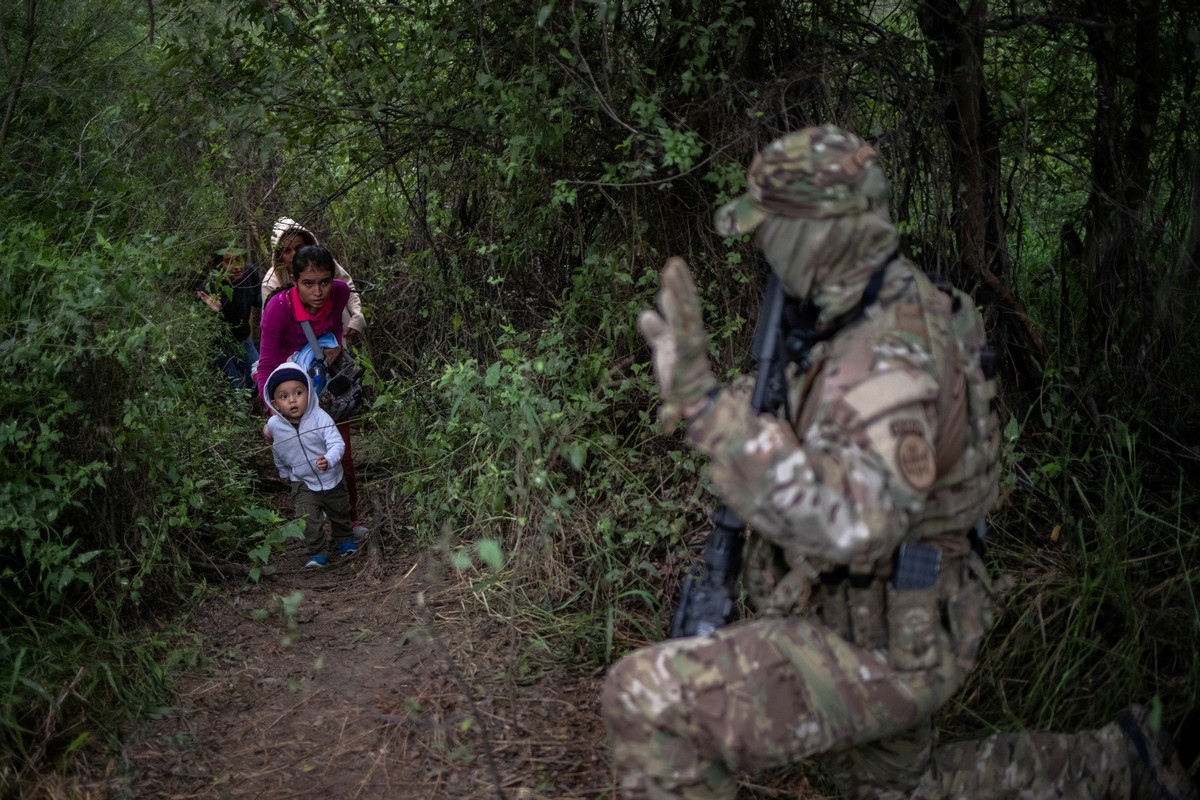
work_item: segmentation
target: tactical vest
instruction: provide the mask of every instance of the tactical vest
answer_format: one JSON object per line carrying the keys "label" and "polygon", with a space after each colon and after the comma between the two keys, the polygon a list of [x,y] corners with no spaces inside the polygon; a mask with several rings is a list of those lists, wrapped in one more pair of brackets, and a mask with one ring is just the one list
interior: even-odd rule
{"label": "tactical vest", "polygon": [[[946,560],[963,555],[971,548],[968,536],[997,499],[999,424],[992,405],[997,389],[991,373],[983,319],[967,294],[954,289],[940,289],[910,263],[891,268],[879,300],[901,332],[924,343],[933,360],[927,372],[937,384],[935,453],[936,473],[922,509],[911,517],[904,542],[937,546]],[[784,611],[791,605],[804,606],[808,580],[818,580],[823,565],[804,565],[805,575],[793,574],[780,549],[752,533],[748,542],[744,578],[752,606]],[[805,401],[815,382],[821,383],[822,354],[814,352],[814,368],[795,385],[796,430],[803,436],[813,409]],[[891,575],[891,558],[882,563],[852,565],[852,573],[881,579]],[[823,386],[818,391],[847,392],[853,388]],[[896,397],[896,407],[912,401]],[[867,352],[851,360],[869,360]]]}
{"label": "tactical vest", "polygon": [[936,363],[941,365],[940,393],[937,402],[936,479],[927,496],[924,509],[911,520],[906,540],[936,544],[947,555],[962,555],[969,546],[965,534],[975,528],[998,497],[998,462],[999,426],[994,404],[996,385],[982,317],[969,296],[955,288],[938,289],[924,274],[914,271],[920,302],[896,309],[898,324],[925,330]]}

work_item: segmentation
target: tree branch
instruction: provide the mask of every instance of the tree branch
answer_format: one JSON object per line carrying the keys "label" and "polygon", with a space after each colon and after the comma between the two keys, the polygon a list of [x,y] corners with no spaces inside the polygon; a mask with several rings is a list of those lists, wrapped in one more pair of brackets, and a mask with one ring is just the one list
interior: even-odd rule
{"label": "tree branch", "polygon": [[26,10],[25,45],[14,81],[7,99],[3,119],[0,123],[0,152],[3,151],[7,138],[10,124],[24,83],[24,75],[29,62],[36,37],[36,10],[37,0],[26,0]]}

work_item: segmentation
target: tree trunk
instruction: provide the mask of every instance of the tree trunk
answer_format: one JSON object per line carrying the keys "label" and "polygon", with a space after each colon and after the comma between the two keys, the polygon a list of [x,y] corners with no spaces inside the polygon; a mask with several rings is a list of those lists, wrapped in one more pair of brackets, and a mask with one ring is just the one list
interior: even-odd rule
{"label": "tree trunk", "polygon": [[1104,353],[1116,348],[1131,367],[1138,361],[1140,348],[1148,332],[1140,320],[1146,319],[1152,301],[1142,249],[1143,212],[1149,189],[1149,161],[1158,120],[1164,83],[1160,55],[1159,16],[1156,8],[1138,0],[1112,0],[1090,6],[1095,18],[1085,31],[1096,71],[1096,110],[1092,141],[1091,191],[1084,211],[1086,232],[1082,257],[1088,302],[1087,329],[1091,352]]}
{"label": "tree trunk", "polygon": [[26,70],[29,63],[36,38],[36,0],[26,0],[26,15],[24,47],[16,71],[14,79],[7,96],[3,117],[0,121],[0,152],[3,152],[8,136],[10,126],[24,83]]}
{"label": "tree trunk", "polygon": [[917,14],[934,74],[934,87],[952,158],[953,203],[952,220],[958,251],[957,268],[951,276],[952,282],[978,296],[984,302],[999,311],[1007,377],[1017,390],[1036,390],[1041,380],[1040,364],[1044,362],[1044,343],[1024,308],[1006,285],[1011,263],[1006,244],[1006,226],[1002,209],[998,134],[986,93],[983,57],[988,0],[971,0],[963,7],[955,0],[924,0]]}

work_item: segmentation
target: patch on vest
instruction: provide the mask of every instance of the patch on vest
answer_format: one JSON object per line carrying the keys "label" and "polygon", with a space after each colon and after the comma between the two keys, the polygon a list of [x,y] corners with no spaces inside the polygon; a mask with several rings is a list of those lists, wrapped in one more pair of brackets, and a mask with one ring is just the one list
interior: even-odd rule
{"label": "patch on vest", "polygon": [[914,419],[901,419],[892,421],[889,425],[889,429],[892,435],[896,437],[901,437],[907,434],[914,434],[919,436],[923,434],[923,427],[921,423]]}
{"label": "patch on vest", "polygon": [[898,440],[896,455],[896,462],[901,474],[907,482],[915,488],[921,490],[928,489],[935,482],[936,470],[933,450],[924,437],[916,434],[906,434]]}

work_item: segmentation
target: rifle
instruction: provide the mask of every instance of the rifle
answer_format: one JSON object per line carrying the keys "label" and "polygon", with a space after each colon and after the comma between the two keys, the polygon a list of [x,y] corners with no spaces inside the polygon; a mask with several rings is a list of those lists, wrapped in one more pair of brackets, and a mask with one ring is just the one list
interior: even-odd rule
{"label": "rifle", "polygon": [[[706,543],[703,561],[692,566],[683,583],[680,602],[672,619],[671,638],[708,634],[733,620],[735,615],[736,584],[741,567],[745,523],[723,503],[718,505],[712,516],[714,527]],[[752,353],[758,368],[751,404],[755,411],[775,414],[784,402],[786,391],[787,335],[784,329],[786,298],[778,276],[771,270],[752,346]]]}

